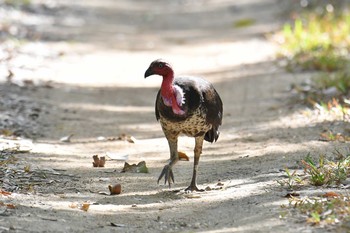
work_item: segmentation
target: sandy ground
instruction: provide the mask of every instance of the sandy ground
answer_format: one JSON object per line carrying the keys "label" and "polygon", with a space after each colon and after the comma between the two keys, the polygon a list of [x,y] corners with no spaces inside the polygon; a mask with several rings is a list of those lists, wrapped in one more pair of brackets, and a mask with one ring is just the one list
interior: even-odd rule
{"label": "sandy ground", "polygon": [[[321,232],[325,230],[308,226],[298,218],[280,219],[281,204],[287,204],[286,191],[275,181],[285,178],[283,168],[300,169],[299,161],[309,153],[332,155],[334,148],[346,151],[349,144],[319,141],[319,134],[326,129],[344,129],[343,121],[326,121],[323,116],[310,116],[305,108],[291,101],[293,94],[289,90],[291,84],[309,78],[311,74],[288,74],[274,62],[275,46],[264,37],[280,26],[287,11],[282,3],[273,0],[253,1],[150,1],[91,1],[58,1],[50,14],[42,14],[43,21],[36,27],[36,32],[43,35],[41,44],[29,42],[22,46],[12,65],[13,73],[12,84],[1,83],[2,97],[14,96],[24,98],[30,103],[36,103],[39,114],[34,120],[35,130],[28,133],[31,151],[15,154],[16,162],[9,164],[4,175],[11,177],[14,189],[10,196],[0,195],[0,202],[13,204],[15,209],[0,207],[0,232]],[[169,60],[179,74],[201,75],[213,83],[224,101],[224,117],[219,140],[213,144],[205,142],[199,168],[198,181],[199,187],[212,189],[201,193],[186,193],[182,190],[189,185],[193,163],[194,138],[180,137],[179,149],[189,155],[190,161],[181,161],[174,167],[175,183],[171,189],[155,182],[169,157],[167,142],[154,115],[154,101],[161,79],[157,77],[143,78],[144,72],[151,61],[160,57]],[[105,168],[92,168],[92,158],[95,154],[102,156],[109,154],[125,158],[128,163],[146,162],[149,173],[121,173],[125,161],[107,158]],[[108,185],[121,183],[122,194],[109,196]],[[250,27],[236,28],[233,24],[242,18],[255,21]],[[17,65],[23,61],[32,61],[33,70],[27,70]],[[123,134],[136,138],[133,143],[117,138]],[[71,142],[60,142],[60,138],[74,133]],[[87,212],[80,208],[85,202],[90,204]],[[28,13],[27,17],[34,21],[35,17]],[[30,78],[34,83],[24,82]]]}

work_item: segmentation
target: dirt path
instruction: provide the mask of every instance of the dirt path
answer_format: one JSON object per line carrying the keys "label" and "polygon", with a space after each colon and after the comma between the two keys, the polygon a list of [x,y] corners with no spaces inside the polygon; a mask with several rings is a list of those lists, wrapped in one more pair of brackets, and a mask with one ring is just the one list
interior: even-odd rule
{"label": "dirt path", "polygon": [[[22,87],[1,83],[2,91],[10,91],[13,95],[24,96],[32,101],[40,103],[41,109],[38,119],[39,124],[31,152],[14,155],[18,160],[12,170],[29,167],[30,175],[23,173],[23,179],[17,182],[22,185],[22,191],[8,196],[0,196],[0,201],[14,204],[16,209],[0,209],[0,232],[233,232],[317,232],[309,226],[292,221],[279,220],[280,204],[286,204],[285,191],[276,181],[283,178],[283,167],[298,168],[297,162],[308,153],[331,153],[335,147],[341,150],[346,148],[346,144],[327,143],[317,140],[324,127],[343,127],[338,124],[324,123],[322,118],[310,118],[289,104],[291,94],[288,89],[292,83],[305,78],[309,74],[293,75],[286,73],[272,62],[275,47],[265,40],[263,35],[275,29],[284,11],[283,5],[272,0],[256,1],[190,1],[119,1],[116,5],[111,1],[60,1],[54,14],[46,17],[54,23],[37,28],[43,35],[47,35],[46,42],[40,45],[44,51],[48,49],[54,54],[62,54],[58,59],[45,59],[48,55],[42,55],[41,65],[30,75],[36,86],[26,85]],[[143,79],[143,73],[151,61],[160,57],[171,61],[178,73],[201,74],[213,83],[224,101],[224,120],[219,141],[214,144],[205,143],[200,163],[198,182],[203,188],[210,187],[211,191],[189,194],[182,191],[189,184],[193,162],[193,138],[180,138],[179,148],[190,157],[190,162],[180,161],[174,169],[176,183],[172,189],[157,184],[156,180],[169,155],[167,144],[160,127],[154,116],[154,99],[160,84],[160,78]],[[92,168],[92,155],[104,156],[107,152],[115,155],[126,156],[129,163],[146,162],[150,173],[120,173],[125,161],[107,160],[105,168]],[[122,194],[115,196],[103,195],[114,182],[122,184]],[[251,27],[234,28],[234,21],[252,18],[255,22]],[[102,140],[97,137],[115,138],[123,134],[130,135],[136,138],[136,142],[132,143],[122,140]],[[28,77],[28,73],[17,72],[12,81],[19,84]],[[59,142],[60,138],[74,133],[70,143]],[[51,88],[42,86],[39,81],[54,81]],[[91,203],[87,212],[79,208],[84,203]],[[23,47],[30,49],[31,43]]]}

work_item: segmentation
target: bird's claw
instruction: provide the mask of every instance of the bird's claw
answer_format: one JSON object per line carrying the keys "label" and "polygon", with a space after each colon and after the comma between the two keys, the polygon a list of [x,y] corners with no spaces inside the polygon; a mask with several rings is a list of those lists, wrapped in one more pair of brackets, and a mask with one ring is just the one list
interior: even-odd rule
{"label": "bird's claw", "polygon": [[169,165],[165,165],[158,179],[157,183],[159,183],[159,182],[163,177],[163,175],[165,180],[164,183],[165,185],[168,181],[169,187],[169,188],[171,187],[171,183],[174,183],[174,177],[171,167]]}
{"label": "bird's claw", "polygon": [[202,189],[199,189],[196,185],[192,185],[192,184],[184,190],[186,191],[184,192],[193,192],[194,191],[199,192],[203,192],[206,190]]}

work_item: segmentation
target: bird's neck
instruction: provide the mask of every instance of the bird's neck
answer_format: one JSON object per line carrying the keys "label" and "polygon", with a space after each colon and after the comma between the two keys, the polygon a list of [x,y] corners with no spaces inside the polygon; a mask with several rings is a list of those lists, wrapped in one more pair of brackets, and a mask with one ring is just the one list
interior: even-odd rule
{"label": "bird's neck", "polygon": [[166,98],[171,98],[174,94],[173,83],[174,77],[174,73],[172,72],[168,74],[163,76],[163,79],[161,87],[161,95]]}
{"label": "bird's neck", "polygon": [[173,72],[169,73],[171,74],[165,75],[163,77],[163,81],[161,87],[161,95],[163,99],[163,101],[167,106],[172,107],[173,112],[178,115],[184,115],[185,113],[186,112],[181,109],[182,98],[178,101],[176,96],[175,95],[175,89],[173,84],[174,76]]}

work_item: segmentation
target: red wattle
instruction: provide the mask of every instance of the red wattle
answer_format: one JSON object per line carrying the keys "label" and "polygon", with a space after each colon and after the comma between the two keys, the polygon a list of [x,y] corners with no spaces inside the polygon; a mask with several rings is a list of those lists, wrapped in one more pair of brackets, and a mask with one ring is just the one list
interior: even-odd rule
{"label": "red wattle", "polygon": [[178,107],[178,104],[174,94],[173,93],[172,100],[172,109],[174,113],[180,115],[184,115],[185,113],[180,107],[179,105]]}
{"label": "red wattle", "polygon": [[176,99],[173,84],[173,74],[171,74],[167,76],[163,76],[163,81],[161,87],[161,95],[166,99],[171,100],[172,109],[175,114],[180,115],[184,115],[185,113],[178,104]]}

